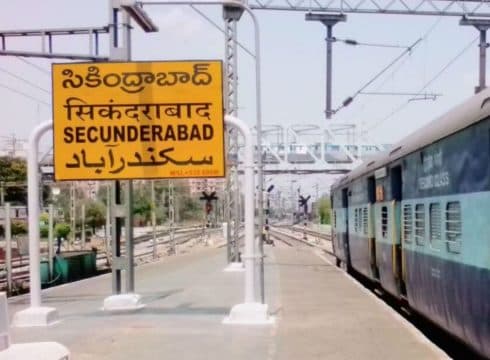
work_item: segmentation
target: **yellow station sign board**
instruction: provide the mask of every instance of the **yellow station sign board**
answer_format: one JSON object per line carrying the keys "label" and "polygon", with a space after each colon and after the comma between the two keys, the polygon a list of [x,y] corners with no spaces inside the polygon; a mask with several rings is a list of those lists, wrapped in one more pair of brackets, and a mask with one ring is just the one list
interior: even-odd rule
{"label": "yellow station sign board", "polygon": [[81,63],[53,64],[54,164],[54,175],[56,180],[83,180],[225,177],[222,77],[222,61],[183,61],[175,62]]}

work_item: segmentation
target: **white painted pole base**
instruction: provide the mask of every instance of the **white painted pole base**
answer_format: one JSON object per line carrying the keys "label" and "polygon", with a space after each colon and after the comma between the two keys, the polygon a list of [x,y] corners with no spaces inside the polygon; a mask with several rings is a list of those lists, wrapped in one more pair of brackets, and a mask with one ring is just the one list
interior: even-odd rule
{"label": "white painted pole base", "polygon": [[121,294],[109,296],[104,299],[103,310],[106,311],[133,311],[141,309],[146,306],[141,302],[141,296],[137,294],[131,293],[133,294]]}
{"label": "white painted pole base", "polygon": [[12,327],[32,327],[47,326],[51,325],[59,320],[58,313],[55,308],[47,307],[31,307],[24,310],[18,312],[14,315],[12,323]]}
{"label": "white painted pole base", "polygon": [[244,272],[245,270],[243,263],[239,262],[232,262],[222,271],[227,272]]}
{"label": "white painted pole base", "polygon": [[275,318],[268,315],[268,305],[259,303],[241,303],[243,304],[238,304],[233,307],[230,312],[230,315],[223,320],[222,324],[241,325],[271,325],[275,323]]}
{"label": "white painted pole base", "polygon": [[34,359],[39,360],[66,360],[70,359],[70,353],[68,349],[59,343],[53,342],[41,342],[37,343],[27,343],[13,344],[7,349],[3,351],[0,351],[0,360],[30,360]]}

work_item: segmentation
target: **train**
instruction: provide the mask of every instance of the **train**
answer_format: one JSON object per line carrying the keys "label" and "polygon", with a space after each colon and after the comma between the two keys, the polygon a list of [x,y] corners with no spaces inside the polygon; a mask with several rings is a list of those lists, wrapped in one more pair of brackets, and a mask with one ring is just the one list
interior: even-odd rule
{"label": "train", "polygon": [[459,339],[483,356],[490,359],[490,90],[483,90],[466,101],[395,144],[392,148],[370,159],[336,181],[331,187],[332,215],[332,242],[337,265],[349,271],[353,270],[418,313]]}

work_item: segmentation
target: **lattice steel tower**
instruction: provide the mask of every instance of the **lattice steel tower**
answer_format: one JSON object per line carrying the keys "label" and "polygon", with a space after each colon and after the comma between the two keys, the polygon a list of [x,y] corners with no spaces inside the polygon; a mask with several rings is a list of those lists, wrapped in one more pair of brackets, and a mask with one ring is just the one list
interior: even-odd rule
{"label": "lattice steel tower", "polygon": [[[228,262],[239,261],[238,257],[239,251],[239,240],[238,235],[240,223],[240,196],[238,182],[238,134],[235,128],[226,128],[226,134],[228,165],[227,178],[225,196],[225,211],[224,215],[227,226],[227,250]],[[239,7],[223,6],[223,17],[225,21],[225,113],[229,115],[237,116],[237,89],[238,85],[237,66],[237,23],[243,13],[243,9]]]}

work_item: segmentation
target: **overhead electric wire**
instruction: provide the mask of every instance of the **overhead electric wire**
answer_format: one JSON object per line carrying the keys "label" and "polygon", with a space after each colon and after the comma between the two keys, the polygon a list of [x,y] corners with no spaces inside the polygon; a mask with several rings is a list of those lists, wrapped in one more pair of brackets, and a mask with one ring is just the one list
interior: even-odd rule
{"label": "overhead electric wire", "polygon": [[[406,57],[405,58],[400,61],[400,62],[386,77],[375,89],[374,91],[378,91],[382,89],[390,79],[392,79],[401,68],[406,62],[406,61],[410,58]],[[366,104],[366,102],[362,103],[359,107],[359,110],[355,112],[352,116],[355,120],[359,115],[360,114],[364,114],[364,110],[366,106],[368,106],[369,100]]]}
{"label": "overhead electric wire", "polygon": [[334,113],[349,105],[355,98],[357,96],[365,89],[375,81],[396,63],[406,55],[412,51],[417,44],[423,39],[420,38],[411,45],[392,61],[387,65],[379,72],[358,90],[351,96],[345,99],[342,104],[338,108],[334,110]]}
{"label": "overhead electric wire", "polygon": [[409,47],[404,45],[390,44],[374,43],[364,42],[360,42],[356,40],[352,39],[345,39],[336,37],[332,37],[330,42],[342,42],[348,45],[359,46],[381,47],[388,48],[403,48],[405,49]]}
{"label": "overhead electric wire", "polygon": [[426,40],[429,36],[435,29],[438,25],[439,25],[440,21],[444,18],[441,16],[436,19],[436,20],[429,28],[422,37],[422,39]]}
{"label": "overhead electric wire", "polygon": [[[376,92],[382,89],[390,79],[392,79],[401,69],[405,64],[409,58],[405,57],[386,77],[375,89]],[[426,42],[430,35],[435,29],[439,24],[444,17],[440,16],[434,22],[425,32],[421,38]],[[361,131],[361,138],[363,138],[367,141],[374,142],[367,137],[367,131]],[[369,104],[363,103],[360,107],[359,113],[363,113],[365,108]],[[356,113],[353,118],[357,118],[358,114]]]}
{"label": "overhead electric wire", "polygon": [[[456,61],[479,39],[479,35],[470,42],[454,57],[450,61],[433,77],[416,93],[419,95],[431,84],[436,80]],[[377,127],[385,121],[389,119],[396,114],[406,107],[410,102],[406,101],[393,110],[390,114],[377,122],[367,130],[368,132],[372,130]]]}
{"label": "overhead electric wire", "polygon": [[[189,5],[191,8],[205,19],[214,27],[224,34],[225,34],[225,31],[217,24],[210,18],[208,16],[193,5]],[[248,54],[252,57],[255,58],[255,55],[238,41],[236,41],[237,45]]]}
{"label": "overhead electric wire", "polygon": [[52,93],[50,91],[39,86],[20,76],[13,73],[12,72],[1,67],[0,66],[0,71],[5,73],[19,80],[24,82],[29,85],[42,91],[48,94]]}
{"label": "overhead electric wire", "polygon": [[[409,58],[404,58],[401,62],[386,78],[375,90],[375,91],[379,91],[388,81],[390,78],[394,77],[396,73],[400,70],[407,60]],[[431,25],[421,38],[424,42],[435,29],[439,24],[443,17],[441,16]]]}
{"label": "overhead electric wire", "polygon": [[397,91],[389,92],[369,91],[361,92],[362,95],[372,95],[377,96],[375,95],[392,96],[415,96],[424,95],[430,97],[435,97],[442,96],[442,94],[431,93],[405,92],[395,92]]}
{"label": "overhead electric wire", "polygon": [[[400,57],[398,57],[384,69],[379,73],[364,86],[353,96],[349,97],[344,100],[343,104],[334,111],[335,112],[350,104],[354,98],[356,96],[377,79],[392,66],[397,62]],[[401,55],[405,55],[408,50],[409,54],[419,42],[427,39],[429,35],[433,32],[442,19],[440,16],[429,28],[422,37],[417,40],[414,44],[409,47],[404,46],[408,49]],[[395,74],[401,67],[405,61],[405,58],[400,65],[393,71],[377,89],[378,90],[387,82],[389,78],[395,75]],[[389,47],[394,47],[393,45]],[[346,101],[348,103],[345,105]]]}
{"label": "overhead electric wire", "polygon": [[36,64],[31,62],[24,58],[19,56],[16,56],[17,59],[24,62],[25,63],[35,68],[41,72],[49,76],[51,76],[51,72],[41,67]]}
{"label": "overhead electric wire", "polygon": [[48,106],[46,107],[51,107],[51,104],[23,92],[10,87],[6,85],[0,83],[0,87],[3,88],[7,89],[13,92],[28,98],[35,101],[36,102]]}

